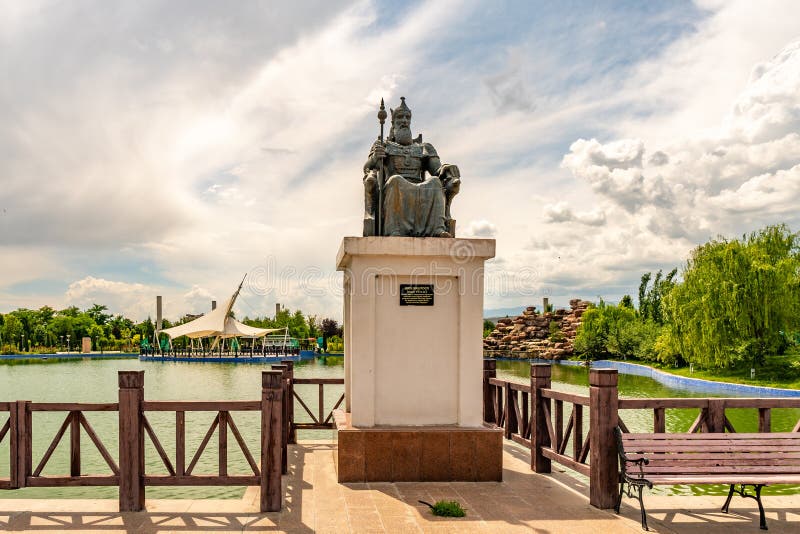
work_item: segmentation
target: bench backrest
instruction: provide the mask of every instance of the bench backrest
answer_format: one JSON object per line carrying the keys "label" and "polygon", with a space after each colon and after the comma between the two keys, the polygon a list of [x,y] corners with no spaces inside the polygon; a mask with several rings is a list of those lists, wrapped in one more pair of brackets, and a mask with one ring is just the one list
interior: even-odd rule
{"label": "bench backrest", "polygon": [[[800,433],[738,434],[709,433],[705,434],[634,433],[620,433],[621,444],[629,460],[635,460],[644,456],[650,463],[640,466],[644,475],[692,475],[728,473],[733,470],[740,473],[800,474]],[[639,472],[639,466],[628,465],[626,469],[631,474]]]}

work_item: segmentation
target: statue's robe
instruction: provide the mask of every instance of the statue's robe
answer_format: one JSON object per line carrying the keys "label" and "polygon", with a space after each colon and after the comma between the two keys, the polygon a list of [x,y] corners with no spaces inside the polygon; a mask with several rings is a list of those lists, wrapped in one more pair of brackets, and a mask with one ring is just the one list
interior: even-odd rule
{"label": "statue's robe", "polygon": [[390,141],[386,145],[386,179],[383,189],[383,236],[402,236],[425,237],[438,236],[446,231],[445,212],[445,197],[442,183],[438,177],[433,175],[425,177],[425,170],[430,172],[429,163],[431,157],[438,157],[434,148],[428,143],[415,142],[406,146]]}

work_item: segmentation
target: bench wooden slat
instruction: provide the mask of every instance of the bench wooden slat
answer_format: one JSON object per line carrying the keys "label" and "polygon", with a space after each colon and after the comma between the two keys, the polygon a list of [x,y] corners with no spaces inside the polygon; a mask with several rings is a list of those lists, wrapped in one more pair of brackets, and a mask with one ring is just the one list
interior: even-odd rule
{"label": "bench wooden slat", "polygon": [[731,440],[738,441],[745,440],[761,442],[773,442],[780,443],[788,441],[795,441],[800,438],[800,434],[796,433],[774,433],[770,434],[734,433],[701,433],[671,434],[668,433],[664,434],[623,434],[622,438],[625,443],[667,443],[682,442],[691,443],[724,441]]}
{"label": "bench wooden slat", "polygon": [[749,445],[756,446],[770,446],[774,447],[791,446],[796,446],[800,439],[790,440],[777,440],[773,441],[763,440],[739,439],[726,439],[724,440],[690,441],[682,441],[678,440],[668,441],[664,440],[660,441],[640,441],[624,442],[626,447],[633,449],[656,447],[662,448],[664,447],[679,446],[700,449],[707,447],[715,447],[735,444],[739,446],[745,446]]}
{"label": "bench wooden slat", "polygon": [[648,459],[649,464],[640,466],[628,464],[627,471],[634,476],[641,474],[652,482],[660,484],[696,483],[741,483],[741,477],[746,477],[760,484],[773,483],[793,483],[800,475],[800,435],[796,433],[744,433],[740,434],[710,433],[706,434],[626,433],[622,436],[623,447],[629,460],[636,460],[643,457]]}
{"label": "bench wooden slat", "polygon": [[645,439],[627,440],[623,439],[624,443],[634,446],[666,445],[679,444],[698,446],[709,444],[715,444],[733,442],[741,444],[752,444],[756,445],[765,444],[788,444],[795,443],[800,439],[800,435],[794,438],[759,439],[747,436],[732,437],[736,434],[726,434],[724,438],[704,438],[700,439],[696,438],[692,440],[675,438],[667,439]]}
{"label": "bench wooden slat", "polygon": [[790,445],[782,445],[778,447],[774,445],[756,445],[744,443],[721,443],[713,445],[707,445],[699,448],[694,445],[675,445],[671,446],[667,445],[660,446],[656,445],[648,447],[625,447],[625,450],[634,453],[669,453],[673,452],[686,454],[697,453],[732,452],[738,452],[744,454],[751,452],[771,452],[777,450],[788,452],[800,452],[800,440],[796,444]]}
{"label": "bench wooden slat", "polygon": [[756,432],[739,432],[735,433],[711,432],[704,434],[695,433],[691,434],[687,433],[679,434],[666,432],[668,433],[653,433],[649,434],[641,433],[626,433],[622,434],[623,441],[631,441],[644,440],[649,441],[670,440],[687,441],[698,440],[702,441],[706,440],[723,439],[756,439],[760,440],[787,439],[799,439],[800,435],[796,432],[771,432],[768,434],[760,434]]}
{"label": "bench wooden slat", "polygon": [[[754,462],[749,461],[745,462],[733,459],[727,459],[722,461],[714,460],[667,460],[663,461],[655,460],[650,460],[649,465],[642,466],[645,472],[652,471],[657,468],[675,468],[675,466],[704,467],[709,470],[721,470],[730,471],[732,467],[742,467],[746,466],[753,467],[776,466],[800,466],[800,462],[796,459],[766,459]],[[628,467],[628,470],[634,470],[634,468]]]}
{"label": "bench wooden slat", "polygon": [[[800,484],[800,433],[729,434],[721,433],[695,434],[639,433],[635,434],[623,433],[619,426],[615,431],[619,443],[623,481],[631,487],[638,486],[643,528],[647,530],[645,510],[641,490],[644,485],[713,484],[731,485],[730,493],[722,511],[727,512],[735,485],[744,484],[755,486],[755,495],[741,495],[755,498],[758,502],[760,513],[760,525],[763,530],[767,528],[760,492],[763,486],[777,484]],[[646,459],[648,464],[634,462]]]}
{"label": "bench wooden slat", "polygon": [[762,473],[773,474],[777,473],[794,474],[800,474],[800,465],[795,464],[794,466],[786,465],[771,466],[766,465],[712,466],[693,466],[683,464],[670,466],[663,465],[655,466],[645,466],[643,470],[644,474],[653,473],[676,473],[699,474],[705,473],[713,475],[715,474],[738,473]]}
{"label": "bench wooden slat", "polygon": [[[657,460],[675,457],[679,457],[682,461],[707,460],[720,460],[733,459],[740,460],[744,454],[739,452],[726,452],[708,453],[704,452],[664,454],[648,454],[647,458],[651,460]],[[749,461],[754,460],[785,459],[800,459],[800,452],[765,451],[748,453],[744,458]],[[627,453],[628,458],[632,459],[636,459],[644,455],[640,453]]]}
{"label": "bench wooden slat", "polygon": [[780,476],[770,475],[732,475],[716,475],[712,476],[706,475],[661,475],[652,477],[647,479],[655,485],[698,484],[752,484],[763,485],[786,484],[800,484],[800,475],[784,475]]}

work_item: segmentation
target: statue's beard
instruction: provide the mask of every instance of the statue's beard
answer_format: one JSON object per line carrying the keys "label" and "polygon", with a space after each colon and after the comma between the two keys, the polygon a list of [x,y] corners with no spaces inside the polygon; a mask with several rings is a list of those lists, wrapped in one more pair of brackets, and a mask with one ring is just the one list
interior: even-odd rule
{"label": "statue's beard", "polygon": [[395,129],[395,140],[399,143],[403,145],[408,145],[412,143],[412,133],[409,127],[403,127]]}

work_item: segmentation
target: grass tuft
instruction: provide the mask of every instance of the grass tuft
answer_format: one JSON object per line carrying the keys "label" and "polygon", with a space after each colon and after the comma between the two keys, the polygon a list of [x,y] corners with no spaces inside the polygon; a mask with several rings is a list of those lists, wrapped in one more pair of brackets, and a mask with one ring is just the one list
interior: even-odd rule
{"label": "grass tuft", "polygon": [[450,517],[464,517],[466,514],[466,510],[456,501],[439,500],[431,508],[432,513],[437,516]]}

